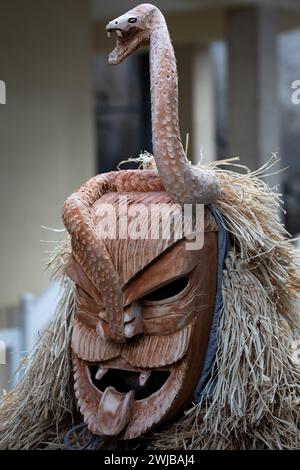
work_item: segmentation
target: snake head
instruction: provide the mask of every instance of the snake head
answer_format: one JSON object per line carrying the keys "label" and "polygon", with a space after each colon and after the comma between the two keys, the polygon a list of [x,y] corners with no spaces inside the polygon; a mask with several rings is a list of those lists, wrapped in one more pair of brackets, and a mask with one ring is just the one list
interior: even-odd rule
{"label": "snake head", "polygon": [[111,37],[114,32],[116,39],[116,46],[110,54],[109,59],[109,64],[119,64],[129,55],[142,46],[148,44],[150,36],[151,18],[154,12],[157,8],[153,5],[149,4],[142,4],[132,9],[126,13],[112,20],[106,25],[106,29],[108,37]]}

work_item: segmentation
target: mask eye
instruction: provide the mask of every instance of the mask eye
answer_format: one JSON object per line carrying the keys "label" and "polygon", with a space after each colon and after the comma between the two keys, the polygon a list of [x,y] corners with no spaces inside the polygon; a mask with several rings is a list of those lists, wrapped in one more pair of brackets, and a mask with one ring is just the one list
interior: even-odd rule
{"label": "mask eye", "polygon": [[85,298],[90,301],[94,301],[93,297],[85,290],[79,286],[77,286],[78,293]]}
{"label": "mask eye", "polygon": [[168,299],[177,295],[184,290],[187,285],[188,285],[189,279],[189,278],[185,276],[186,277],[181,277],[165,285],[146,295],[141,299],[144,301],[159,301]]}
{"label": "mask eye", "polygon": [[136,17],[132,17],[128,19],[128,22],[130,23],[134,23],[138,20],[137,19]]}

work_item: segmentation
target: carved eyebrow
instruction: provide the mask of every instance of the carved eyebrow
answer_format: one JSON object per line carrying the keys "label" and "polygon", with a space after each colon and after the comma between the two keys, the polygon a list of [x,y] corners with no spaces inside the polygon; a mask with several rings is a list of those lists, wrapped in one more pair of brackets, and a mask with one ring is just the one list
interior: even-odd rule
{"label": "carved eyebrow", "polygon": [[149,293],[158,289],[164,285],[169,284],[178,279],[178,278],[187,277],[194,268],[200,259],[195,252],[187,252],[185,249],[185,239],[170,247],[169,247],[169,248],[155,259],[132,278],[124,287],[124,304],[125,306],[136,300],[141,299]]}

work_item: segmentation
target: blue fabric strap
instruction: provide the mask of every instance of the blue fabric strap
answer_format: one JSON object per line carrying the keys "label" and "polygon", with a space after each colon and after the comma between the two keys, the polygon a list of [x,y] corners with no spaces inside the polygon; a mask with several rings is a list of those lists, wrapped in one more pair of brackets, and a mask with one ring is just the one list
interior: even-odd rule
{"label": "blue fabric strap", "polygon": [[[218,210],[210,206],[209,209],[213,215],[218,225],[218,249],[217,272],[217,288],[215,302],[207,351],[202,371],[194,393],[194,402],[198,404],[203,395],[204,389],[211,375],[217,349],[217,332],[219,317],[223,305],[222,286],[222,281],[223,271],[225,267],[225,260],[230,248],[230,240],[228,232],[225,227],[225,224],[222,216]],[[207,390],[205,394],[210,395],[213,391],[213,385],[208,392]]]}

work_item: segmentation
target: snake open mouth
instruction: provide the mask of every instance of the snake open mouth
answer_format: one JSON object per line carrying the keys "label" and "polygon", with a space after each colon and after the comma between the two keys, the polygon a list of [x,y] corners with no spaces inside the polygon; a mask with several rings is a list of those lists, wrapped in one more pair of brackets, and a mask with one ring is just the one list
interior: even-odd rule
{"label": "snake open mouth", "polygon": [[116,46],[110,54],[108,60],[110,64],[118,64],[122,62],[125,58],[139,48],[144,41],[144,35],[143,31],[138,28],[134,27],[127,30],[121,29],[122,28],[107,27],[106,31],[109,38],[114,34],[116,38]]}
{"label": "snake open mouth", "polygon": [[138,401],[147,398],[159,390],[166,382],[170,374],[170,370],[150,370],[140,371],[117,369],[108,369],[100,368],[96,365],[89,365],[89,373],[91,382],[100,392],[104,392],[108,387],[112,387],[119,393],[125,394],[131,391],[131,390],[135,392],[135,400]]}

